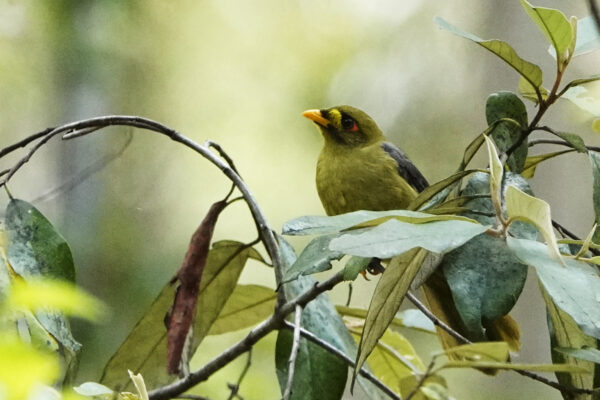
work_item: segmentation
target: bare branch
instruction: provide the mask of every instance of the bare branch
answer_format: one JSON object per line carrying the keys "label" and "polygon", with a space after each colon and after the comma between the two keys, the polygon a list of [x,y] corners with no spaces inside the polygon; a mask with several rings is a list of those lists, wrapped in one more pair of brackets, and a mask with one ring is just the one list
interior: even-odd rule
{"label": "bare branch", "polygon": [[275,313],[271,317],[254,328],[240,341],[224,351],[197,371],[193,372],[181,379],[170,384],[154,390],[149,393],[150,400],[166,400],[178,396],[197,384],[206,380],[215,372],[243,353],[248,351],[258,341],[272,331],[280,328],[285,321],[285,317],[293,311],[297,305],[304,306],[315,298],[320,294],[333,288],[334,286],[343,281],[343,273],[342,270],[323,282],[318,282],[312,287],[294,299],[277,308]]}
{"label": "bare branch", "polygon": [[291,395],[294,377],[296,358],[298,353],[300,341],[301,318],[302,314],[302,306],[296,304],[295,315],[295,324],[292,347],[288,363],[288,376],[287,383],[281,400],[288,400]]}
{"label": "bare branch", "polygon": [[[344,361],[348,365],[353,368],[355,368],[355,362],[343,352],[329,343],[321,339],[312,333],[303,328],[300,328],[300,335],[310,341],[314,343],[330,353],[335,355]],[[382,382],[364,367],[359,370],[359,374],[372,383],[386,394],[392,399],[397,400],[402,400],[402,398]],[[287,321],[284,321],[284,327],[288,329],[295,329],[295,326]]]}
{"label": "bare branch", "polygon": [[0,151],[0,158],[8,154],[17,149],[24,147],[30,143],[44,136],[55,129],[53,128],[48,128],[40,132],[34,134],[20,141],[1,150]]}

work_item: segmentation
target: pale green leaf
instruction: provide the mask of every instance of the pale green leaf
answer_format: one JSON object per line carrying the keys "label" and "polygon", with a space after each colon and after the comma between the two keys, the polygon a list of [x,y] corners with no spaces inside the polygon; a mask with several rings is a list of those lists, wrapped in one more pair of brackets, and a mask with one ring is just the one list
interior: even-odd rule
{"label": "pale green leaf", "polygon": [[582,86],[575,86],[567,90],[561,97],[566,99],[570,101],[578,107],[583,110],[597,117],[600,117],[600,100],[590,95],[588,90]]}
{"label": "pale green leaf", "polygon": [[273,312],[277,295],[273,289],[258,285],[237,285],[222,309],[217,319],[211,326],[208,335],[217,335],[249,327],[259,323],[269,317]]}
{"label": "pale green leaf", "polygon": [[[518,90],[521,95],[525,98],[537,104],[539,103],[538,95],[535,89],[528,80],[521,76],[518,85]],[[547,100],[548,95],[548,90],[541,86],[538,89],[541,95],[543,101]]]}
{"label": "pale green leaf", "polygon": [[561,63],[565,61],[569,58],[568,50],[571,45],[574,32],[571,24],[564,14],[558,10],[544,7],[535,7],[525,0],[520,0],[523,6],[532,20],[536,23],[549,42],[551,43],[558,55],[558,59]]}
{"label": "pale green leaf", "polygon": [[450,348],[445,350],[443,354],[450,355],[454,355],[468,361],[500,362],[506,362],[509,358],[509,345],[505,342],[479,342],[477,343],[466,344]]}
{"label": "pale green leaf", "polygon": [[480,171],[476,170],[470,170],[462,171],[462,170],[440,181],[430,185],[421,192],[418,195],[409,205],[407,208],[410,210],[414,210],[419,209],[428,203],[430,200],[443,191],[449,189],[453,185],[457,185],[460,180],[465,177],[471,174]]}
{"label": "pale green leaf", "polygon": [[487,146],[490,169],[490,195],[497,217],[502,218],[501,190],[503,173],[503,167],[498,156],[495,145],[491,139],[487,136],[485,136],[485,141]]}
{"label": "pale green leaf", "polygon": [[[589,158],[592,169],[593,181],[593,189],[592,196],[593,204],[595,215],[595,223],[600,225],[600,153],[591,151],[589,153]],[[592,238],[593,243],[600,243],[600,230],[597,228],[595,233]]]}
{"label": "pale green leaf", "polygon": [[534,241],[508,237],[507,242],[509,247],[522,262],[535,268],[538,276],[544,288],[558,307],[572,317],[582,331],[586,334],[600,339],[600,279],[595,268],[583,262],[563,257],[563,264],[549,254],[548,247],[542,243]]}
{"label": "pale green leaf", "polygon": [[[415,309],[407,309],[397,313],[389,325],[399,328],[409,328],[418,330],[429,333],[435,333],[435,328],[431,320],[420,311]],[[367,315],[367,310],[338,305],[335,307],[339,313],[343,315],[356,318],[365,319]]]}
{"label": "pale green leaf", "polygon": [[111,389],[105,386],[95,382],[85,382],[78,386],[76,386],[72,389],[78,394],[86,396],[101,396],[102,398],[111,399],[114,397],[114,391]]}
{"label": "pale green leaf", "polygon": [[558,372],[581,373],[587,373],[591,372],[579,366],[568,364],[519,364],[494,362],[466,361],[448,361],[448,362],[440,366],[440,368],[466,368],[489,369],[516,370],[539,372]]}
{"label": "pale green leaf", "polygon": [[335,238],[341,236],[340,232],[316,237],[304,248],[293,265],[287,270],[284,276],[284,282],[290,282],[302,275],[307,275],[327,270],[331,268],[331,262],[342,258],[344,253],[330,249],[330,242]]}
{"label": "pale green leaf", "polygon": [[526,79],[528,80],[533,87],[539,88],[542,84],[542,70],[536,65],[526,61],[519,57],[514,49],[508,43],[498,40],[484,40],[474,35],[460,30],[439,17],[435,17],[434,22],[441,28],[457,35],[473,41],[490,51],[502,59]]}
{"label": "pale green leaf", "polygon": [[546,241],[549,250],[552,256],[562,263],[562,258],[556,242],[556,239],[553,228],[549,203],[525,193],[513,186],[508,186],[505,197],[507,214],[511,220],[521,220],[532,224],[536,226]]}
{"label": "pale green leaf", "polygon": [[592,131],[593,129],[596,133],[600,133],[600,119],[594,119],[592,123]]}
{"label": "pale green leaf", "polygon": [[366,269],[372,258],[365,258],[363,257],[351,256],[344,266],[344,281],[353,281],[357,278],[360,273]]}
{"label": "pale green leaf", "polygon": [[600,350],[592,347],[573,348],[559,347],[555,347],[554,350],[569,356],[582,360],[588,361],[593,363],[600,364]]}
{"label": "pale green leaf", "polygon": [[436,253],[444,253],[460,246],[475,236],[486,231],[490,227],[475,223],[460,221],[440,221],[423,224],[412,224],[395,220],[391,220],[365,232],[356,234],[346,234],[332,240],[330,244],[331,250],[362,257],[375,257],[386,259],[418,247],[426,249]]}
{"label": "pale green leaf", "polygon": [[144,379],[141,373],[135,374],[130,370],[128,370],[128,373],[137,391],[138,395],[141,400],[149,400],[149,398]]}
{"label": "pale green leaf", "polygon": [[379,339],[384,333],[395,317],[404,298],[427,253],[424,249],[418,248],[393,258],[382,275],[378,282],[369,306],[361,339],[358,352],[356,366],[353,373],[353,379],[356,379],[357,374],[369,355],[376,346]]}

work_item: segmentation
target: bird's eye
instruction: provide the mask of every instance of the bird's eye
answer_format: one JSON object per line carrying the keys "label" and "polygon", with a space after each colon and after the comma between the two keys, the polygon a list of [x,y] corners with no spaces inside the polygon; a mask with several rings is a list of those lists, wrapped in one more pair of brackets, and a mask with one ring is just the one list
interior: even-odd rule
{"label": "bird's eye", "polygon": [[343,116],[341,120],[341,124],[343,129],[347,131],[354,131],[358,130],[358,127],[355,121],[351,118],[347,116]]}

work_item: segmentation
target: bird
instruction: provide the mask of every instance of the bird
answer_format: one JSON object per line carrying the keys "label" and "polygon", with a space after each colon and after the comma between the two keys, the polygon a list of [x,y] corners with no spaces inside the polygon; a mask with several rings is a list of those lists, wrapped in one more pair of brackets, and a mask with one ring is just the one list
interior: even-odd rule
{"label": "bird", "polygon": [[[427,179],[401,149],[389,141],[373,119],[364,111],[348,105],[343,105],[324,109],[310,109],[301,114],[315,123],[323,136],[324,144],[319,156],[316,171],[316,181],[317,191],[326,213],[331,216],[361,210],[384,211],[389,210],[406,209],[419,193],[429,186]],[[438,268],[422,286],[427,301],[436,316],[467,337],[464,325],[453,301],[451,291],[442,273]],[[496,320],[489,326],[487,340],[506,340],[513,351],[518,349],[520,333],[516,322],[507,315]],[[445,349],[461,343],[439,328],[438,335]]]}

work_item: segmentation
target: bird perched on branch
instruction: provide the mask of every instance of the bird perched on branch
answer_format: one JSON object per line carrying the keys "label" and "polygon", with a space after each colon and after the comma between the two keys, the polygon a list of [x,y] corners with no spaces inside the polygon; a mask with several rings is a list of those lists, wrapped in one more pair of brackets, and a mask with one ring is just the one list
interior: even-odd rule
{"label": "bird perched on branch", "polygon": [[[324,146],[318,159],[316,175],[317,190],[327,215],[336,215],[361,210],[381,211],[406,208],[417,195],[428,186],[428,182],[418,169],[399,148],[388,141],[372,118],[362,111],[350,106],[345,105],[324,109],[307,110],[302,115],[316,123],[324,138]],[[465,333],[464,325],[454,303],[450,289],[441,271],[435,271],[423,286],[426,298],[431,309],[438,317],[459,332]],[[488,340],[506,340],[513,349],[518,348],[519,338],[518,325],[508,315],[492,322],[488,328]],[[460,344],[456,340],[442,331],[437,331],[445,348]]]}

